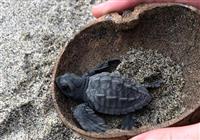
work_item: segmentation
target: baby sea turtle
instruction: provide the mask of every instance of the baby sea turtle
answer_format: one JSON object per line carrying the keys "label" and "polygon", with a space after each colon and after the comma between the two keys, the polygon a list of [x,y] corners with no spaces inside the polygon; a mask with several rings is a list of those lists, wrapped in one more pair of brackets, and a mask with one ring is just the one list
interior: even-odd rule
{"label": "baby sea turtle", "polygon": [[112,72],[120,63],[121,61],[117,59],[112,59],[114,60],[109,60],[97,66],[95,69],[88,72],[81,77],[71,73],[67,73],[63,75],[56,78],[56,83],[61,92],[66,96],[70,98],[80,102],[80,105],[76,106],[73,110],[73,116],[84,130],[88,131],[99,132],[105,132],[108,128],[106,125],[104,120],[95,113],[96,112],[112,115],[125,115],[125,116],[122,122],[121,129],[130,129],[136,125],[136,119],[132,113],[133,112],[140,109],[149,104],[152,98],[147,89],[150,88],[155,88],[159,87],[161,83],[160,81],[156,81],[152,83],[141,84],[137,84],[131,80],[122,76],[117,72]]}

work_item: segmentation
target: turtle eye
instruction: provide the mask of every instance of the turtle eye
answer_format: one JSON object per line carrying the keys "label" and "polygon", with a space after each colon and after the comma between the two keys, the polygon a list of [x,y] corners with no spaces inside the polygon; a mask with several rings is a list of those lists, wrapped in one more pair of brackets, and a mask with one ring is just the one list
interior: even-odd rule
{"label": "turtle eye", "polygon": [[64,92],[68,92],[67,93],[71,91],[67,81],[65,78],[60,78],[59,84],[61,88]]}
{"label": "turtle eye", "polygon": [[71,90],[69,86],[67,85],[66,85],[62,87],[64,91],[68,93],[72,91]]}

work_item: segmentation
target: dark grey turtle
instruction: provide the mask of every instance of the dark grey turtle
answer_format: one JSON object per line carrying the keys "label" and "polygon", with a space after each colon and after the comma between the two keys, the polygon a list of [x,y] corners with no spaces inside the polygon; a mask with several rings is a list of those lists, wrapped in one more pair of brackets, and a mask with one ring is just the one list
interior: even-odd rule
{"label": "dark grey turtle", "polygon": [[155,88],[159,87],[161,83],[160,81],[156,81],[152,83],[141,84],[137,84],[129,79],[123,77],[117,72],[111,72],[119,65],[120,61],[116,59],[114,60],[109,60],[104,63],[99,65],[94,69],[85,74],[81,77],[74,74],[68,73],[61,76],[57,77],[56,82],[57,85],[63,94],[70,98],[80,102],[81,104],[77,106],[73,110],[73,117],[77,120],[81,127],[87,131],[102,132],[106,131],[107,127],[104,120],[100,117],[95,114],[95,112],[112,115],[126,115],[122,123],[121,128],[124,129],[131,129],[136,123],[136,119],[132,113],[133,112],[142,108],[148,104],[152,100],[151,96],[146,88]]}

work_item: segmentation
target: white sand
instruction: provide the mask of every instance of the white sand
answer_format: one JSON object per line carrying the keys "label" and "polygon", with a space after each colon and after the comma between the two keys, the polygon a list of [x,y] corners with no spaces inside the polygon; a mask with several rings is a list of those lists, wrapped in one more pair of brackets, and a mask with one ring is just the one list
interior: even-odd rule
{"label": "white sand", "polygon": [[67,140],[81,139],[75,137],[71,130],[64,127],[59,119],[52,103],[51,97],[50,84],[52,68],[54,62],[65,43],[67,43],[71,37],[92,19],[90,0],[11,0],[1,0],[0,3],[0,140],[10,140],[45,139],[60,140],[64,139]]}

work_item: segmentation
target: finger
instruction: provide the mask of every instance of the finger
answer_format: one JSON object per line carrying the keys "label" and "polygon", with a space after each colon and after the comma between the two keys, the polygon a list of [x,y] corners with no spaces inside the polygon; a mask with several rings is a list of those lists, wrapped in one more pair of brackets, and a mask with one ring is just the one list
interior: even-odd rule
{"label": "finger", "polygon": [[192,5],[198,8],[200,8],[200,1],[198,0],[147,0],[149,1],[141,0],[110,0],[106,2],[95,6],[93,6],[92,11],[93,15],[98,18],[99,17],[108,13],[112,12],[116,12],[121,11],[125,9],[133,7],[140,3],[144,2],[146,3],[161,2],[159,3],[168,2],[174,2],[186,4]]}
{"label": "finger", "polygon": [[139,1],[142,1],[140,0],[110,0],[106,2],[95,6],[93,6],[92,11],[93,15],[98,18],[99,17],[108,13],[112,12],[116,12],[121,11],[128,8],[133,7],[138,4]]}
{"label": "finger", "polygon": [[199,140],[200,138],[200,122],[199,124],[188,126],[183,127],[169,128],[155,130],[147,132],[143,134],[137,136],[129,140]]}

